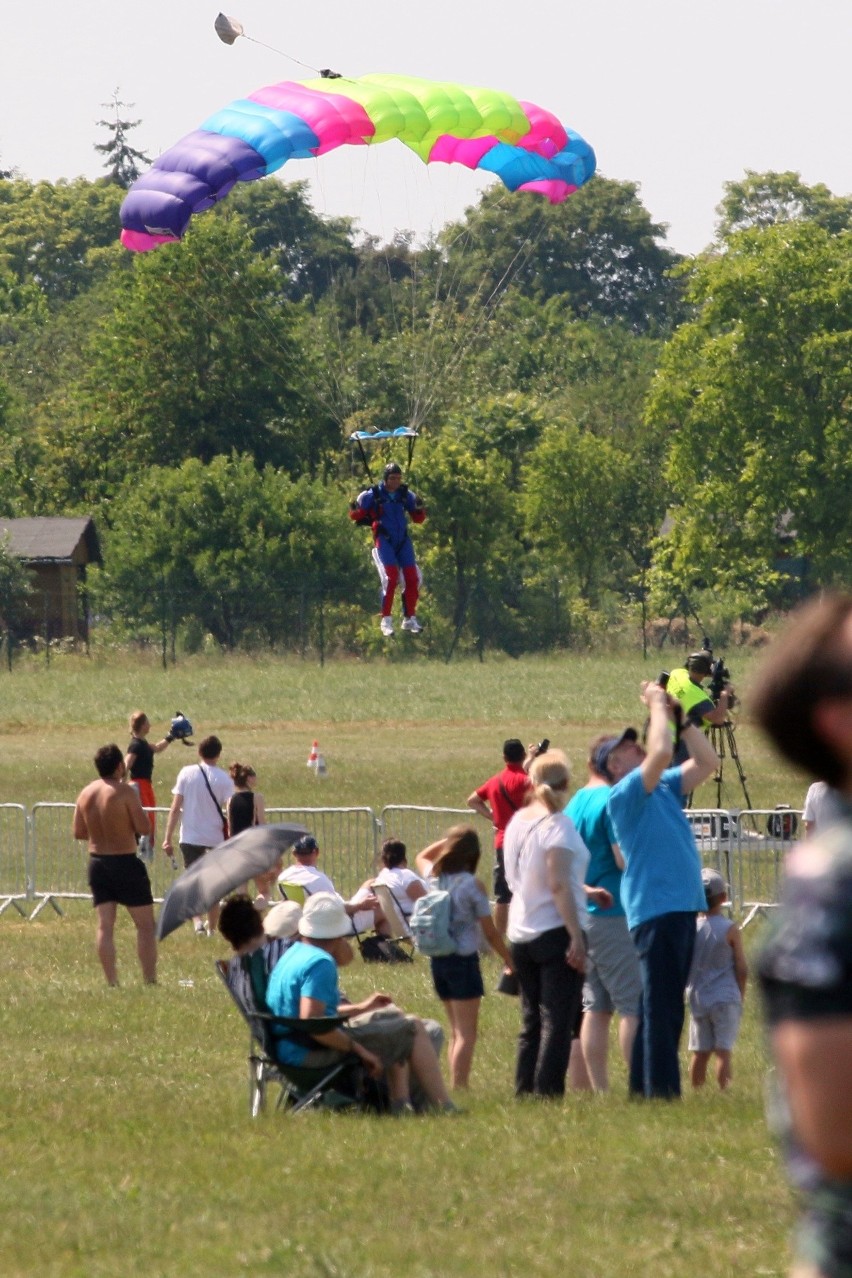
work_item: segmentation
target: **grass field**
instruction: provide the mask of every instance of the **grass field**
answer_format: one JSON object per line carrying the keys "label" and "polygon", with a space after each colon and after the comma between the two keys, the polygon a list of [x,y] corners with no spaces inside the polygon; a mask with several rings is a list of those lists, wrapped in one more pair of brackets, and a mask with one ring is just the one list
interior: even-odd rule
{"label": "grass field", "polygon": [[[791,1209],[776,1150],[763,1122],[762,1089],[766,1068],[755,1002],[747,1008],[731,1094],[687,1095],[682,1105],[628,1104],[620,1064],[609,1097],[574,1096],[557,1105],[518,1104],[510,1097],[517,1004],[496,994],[486,999],[471,1091],[459,1119],[394,1120],[313,1113],[291,1118],[272,1112],[254,1123],[247,1117],[244,1027],[213,972],[212,959],[227,949],[219,941],[199,941],[184,929],[162,946],[159,987],[140,987],[127,921],[119,929],[122,988],[105,989],[94,957],[92,910],[72,905],[65,918],[22,923],[6,915],[0,921],[5,993],[0,1014],[0,1102],[4,1172],[0,1185],[0,1273],[11,1275],[179,1275],[291,1274],[361,1278],[376,1275],[549,1275],[563,1269],[591,1278],[631,1274],[679,1277],[699,1271],[708,1278],[783,1273]],[[346,972],[347,993],[360,997],[379,983],[413,1011],[436,1012],[425,962],[408,969],[357,965]]]}
{"label": "grass field", "polygon": [[[379,809],[389,801],[459,806],[472,788],[499,765],[500,746],[507,735],[535,742],[545,736],[568,752],[579,782],[589,741],[600,732],[643,722],[638,696],[639,680],[656,677],[661,665],[675,665],[675,657],[565,655],[558,657],[457,663],[376,661],[331,663],[323,667],[295,660],[217,657],[188,658],[164,673],[153,655],[129,656],[111,652],[101,657],[58,656],[47,666],[33,659],[17,664],[12,674],[0,672],[2,802],[70,801],[92,776],[91,755],[105,741],[128,742],[127,715],[139,706],[151,716],[154,734],[164,731],[177,708],[189,715],[199,737],[215,731],[224,742],[223,762],[248,759],[257,770],[261,792],[276,806],[357,804]],[[780,764],[743,715],[735,734],[755,807],[800,803],[804,790],[802,782]],[[174,774],[195,755],[176,743],[156,761],[155,784],[159,801],[167,804]],[[318,784],[305,765],[313,738],[318,738],[329,767],[328,780]],[[746,807],[735,771],[727,762],[722,807]],[[747,687],[755,656],[745,651],[729,664],[738,687]],[[703,806],[715,806],[715,787],[708,783],[697,796]]]}
{"label": "grass field", "polygon": [[[122,988],[107,990],[94,955],[92,910],[71,902],[61,920],[47,912],[30,924],[7,912],[0,920],[4,996],[0,1005],[0,1152],[0,1273],[58,1275],[298,1274],[311,1278],[370,1278],[374,1275],[549,1275],[566,1268],[586,1278],[622,1275],[782,1275],[792,1210],[777,1152],[763,1120],[763,1088],[767,1067],[755,998],[749,998],[730,1094],[689,1094],[679,1106],[628,1104],[620,1063],[608,1097],[575,1096],[556,1106],[516,1103],[511,1094],[517,1004],[496,995],[485,999],[472,1088],[459,1119],[379,1120],[350,1115],[246,1116],[246,1034],[212,968],[226,946],[180,931],[162,946],[159,987],[141,987],[126,918],[117,931]],[[225,757],[253,761],[269,803],[286,805],[409,802],[454,806],[497,765],[504,736],[551,737],[580,767],[587,741],[600,730],[639,720],[635,695],[639,679],[657,671],[629,658],[577,658],[458,665],[375,663],[316,667],[296,662],[196,659],[163,673],[153,661],[56,659],[49,668],[23,663],[3,678],[2,801],[72,798],[91,775],[91,753],[107,739],[126,744],[125,714],[139,705],[163,726],[178,707],[204,732],[216,730],[225,742]],[[357,998],[380,985],[411,1011],[437,1014],[426,964],[407,968],[353,967],[346,972],[346,992]],[[802,784],[780,770],[745,721],[737,731],[757,803],[795,802]],[[195,756],[176,744],[156,762],[155,783],[165,802],[177,767]],[[318,784],[304,764],[315,735],[329,760],[329,779]]]}

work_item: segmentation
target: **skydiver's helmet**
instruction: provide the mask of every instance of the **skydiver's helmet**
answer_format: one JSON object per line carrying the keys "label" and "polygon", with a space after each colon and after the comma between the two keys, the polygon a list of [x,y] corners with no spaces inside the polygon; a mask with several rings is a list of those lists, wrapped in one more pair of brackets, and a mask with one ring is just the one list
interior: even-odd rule
{"label": "skydiver's helmet", "polygon": [[185,745],[191,745],[190,739],[193,732],[193,727],[190,721],[178,710],[175,716],[171,722],[170,731],[170,736],[174,739],[182,740]]}
{"label": "skydiver's helmet", "polygon": [[402,476],[402,470],[399,464],[395,462],[390,462],[384,467],[383,478],[385,481],[391,475],[397,475]]}

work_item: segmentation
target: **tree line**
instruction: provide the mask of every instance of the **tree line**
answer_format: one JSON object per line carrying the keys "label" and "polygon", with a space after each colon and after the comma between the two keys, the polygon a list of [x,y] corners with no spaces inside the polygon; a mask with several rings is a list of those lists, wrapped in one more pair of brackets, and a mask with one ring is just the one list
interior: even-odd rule
{"label": "tree line", "polygon": [[[103,147],[113,170],[106,180],[33,183],[14,175],[0,180],[0,516],[93,514],[101,537],[105,564],[90,573],[89,594],[100,633],[162,645],[169,654],[211,638],[221,646],[364,652],[375,645],[376,584],[363,534],[346,519],[347,503],[367,481],[347,437],[351,431],[414,424],[420,431],[409,481],[425,497],[430,519],[415,533],[425,580],[423,644],[437,652],[524,652],[589,643],[640,625],[642,617],[697,610],[720,626],[736,618],[755,620],[816,588],[849,583],[852,522],[849,425],[852,382],[852,201],[788,174],[749,174],[725,188],[714,245],[692,260],[673,253],[631,184],[598,176],[562,206],[493,189],[424,246],[401,234],[389,245],[360,234],[352,220],[317,215],[302,184],[271,180],[245,185],[195,222],[182,243],[134,257],[117,245],[117,210],[130,175],[120,153]],[[11,614],[15,572],[0,572],[0,613]]]}

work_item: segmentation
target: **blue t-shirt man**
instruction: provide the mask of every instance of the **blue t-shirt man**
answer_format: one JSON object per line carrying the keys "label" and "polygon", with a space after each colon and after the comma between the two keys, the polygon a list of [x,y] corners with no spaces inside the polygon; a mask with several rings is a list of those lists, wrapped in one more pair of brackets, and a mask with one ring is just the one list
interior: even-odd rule
{"label": "blue t-shirt man", "polygon": [[626,775],[608,791],[607,807],[618,843],[625,857],[625,868],[621,882],[621,899],[631,931],[651,918],[674,912],[699,912],[707,907],[701,877],[701,861],[692,831],[682,811],[681,768],[675,767],[664,770],[656,787],[649,794],[645,789],[639,768]]}
{"label": "blue t-shirt man", "polygon": [[595,751],[595,771],[613,782],[606,804],[625,864],[621,885],[621,898],[639,962],[642,989],[638,1024],[630,1062],[630,1088],[631,1094],[671,1099],[680,1095],[679,1041],[684,1019],[684,999],[694,945],[696,915],[705,905],[698,852],[691,828],[681,808],[681,798],[708,777],[719,762],[710,742],[694,725],[686,724],[682,731],[690,758],[678,768],[671,768],[672,742],[670,726],[679,709],[660,684],[644,683],[641,696],[649,711],[646,749],[639,744],[637,732],[632,727],[600,744]]}
{"label": "blue t-shirt man", "polygon": [[[337,965],[330,954],[315,946],[297,940],[288,949],[276,965],[269,980],[266,1001],[273,1015],[291,1018],[299,1018],[302,997],[307,997],[323,1003],[323,1016],[336,1016],[340,1000]],[[276,1042],[276,1056],[282,1064],[300,1065],[308,1053],[308,1048],[283,1037]]]}

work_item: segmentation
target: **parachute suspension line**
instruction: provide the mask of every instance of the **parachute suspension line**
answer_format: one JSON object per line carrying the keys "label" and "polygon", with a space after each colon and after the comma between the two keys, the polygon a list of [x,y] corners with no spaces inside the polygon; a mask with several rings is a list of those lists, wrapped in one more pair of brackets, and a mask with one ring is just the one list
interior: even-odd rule
{"label": "parachute suspension line", "polygon": [[[330,391],[329,397],[318,390],[318,399],[342,429],[353,408],[341,379],[331,360],[327,358],[323,363],[323,368]],[[339,311],[336,306],[328,305],[323,308],[322,315],[314,315],[315,322],[320,326],[328,339],[334,339],[338,355],[338,367],[344,370],[346,365],[344,346],[340,323]],[[333,271],[329,275],[329,286],[326,297],[333,296],[337,281]]]}
{"label": "parachute suspension line", "polygon": [[361,439],[357,437],[356,441],[362,462],[368,479],[371,486],[374,484],[373,478],[369,464],[368,458]]}
{"label": "parachute suspension line", "polygon": [[[505,297],[506,286],[529,257],[544,231],[545,224],[542,210],[536,230],[527,236],[515,253],[482,305],[479,317],[469,328],[461,340],[454,343],[453,351],[442,371],[441,384],[434,378],[432,390],[426,393],[417,409],[421,420],[426,416],[434,404],[441,390],[445,387],[479,338],[483,334]],[[472,303],[477,304],[483,293],[487,274],[487,268],[472,299]],[[469,242],[472,238],[468,228],[463,234]],[[469,304],[468,311],[472,311],[475,307]]]}

